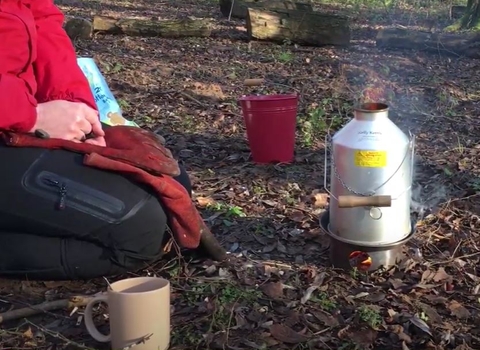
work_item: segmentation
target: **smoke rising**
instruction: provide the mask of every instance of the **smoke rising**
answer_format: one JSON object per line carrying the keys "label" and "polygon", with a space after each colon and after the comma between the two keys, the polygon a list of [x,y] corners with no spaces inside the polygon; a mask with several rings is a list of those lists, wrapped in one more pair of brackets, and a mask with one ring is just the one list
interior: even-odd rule
{"label": "smoke rising", "polygon": [[436,213],[440,208],[441,204],[447,201],[451,194],[447,185],[443,183],[439,174],[434,175],[434,171],[424,164],[420,156],[416,155],[414,163],[414,172],[412,188],[412,193],[411,212],[419,221],[428,215]]}

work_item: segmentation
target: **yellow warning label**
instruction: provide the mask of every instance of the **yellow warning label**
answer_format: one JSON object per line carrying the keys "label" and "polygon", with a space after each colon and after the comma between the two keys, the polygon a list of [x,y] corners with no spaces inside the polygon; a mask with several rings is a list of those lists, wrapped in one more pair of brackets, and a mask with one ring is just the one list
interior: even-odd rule
{"label": "yellow warning label", "polygon": [[378,151],[360,150],[356,150],[354,156],[355,166],[362,167],[368,167],[379,168],[387,166],[387,151]]}

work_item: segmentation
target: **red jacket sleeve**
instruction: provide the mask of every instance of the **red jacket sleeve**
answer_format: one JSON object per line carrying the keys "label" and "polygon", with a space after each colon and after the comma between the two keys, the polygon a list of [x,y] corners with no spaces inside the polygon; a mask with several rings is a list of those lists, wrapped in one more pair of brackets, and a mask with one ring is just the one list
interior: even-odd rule
{"label": "red jacket sleeve", "polygon": [[61,99],[73,102],[82,102],[96,109],[95,101],[86,78],[77,63],[75,50],[69,38],[63,28],[64,14],[54,5],[53,0],[35,0],[31,2],[31,8],[35,21],[37,32],[37,58],[34,63],[35,73],[38,88],[36,96],[38,103]]}
{"label": "red jacket sleeve", "polygon": [[25,82],[17,76],[9,73],[0,74],[0,111],[1,115],[0,120],[0,129],[22,132],[28,132],[33,128],[36,121],[36,103],[34,97],[31,95],[26,87]]}
{"label": "red jacket sleeve", "polygon": [[0,100],[0,129],[4,129],[27,132],[31,130],[36,120],[36,101],[34,97],[36,89],[35,80],[31,63],[33,53],[31,49],[32,45],[31,30],[33,30],[33,20],[29,20],[30,14],[28,10],[12,6],[8,3],[0,4]]}

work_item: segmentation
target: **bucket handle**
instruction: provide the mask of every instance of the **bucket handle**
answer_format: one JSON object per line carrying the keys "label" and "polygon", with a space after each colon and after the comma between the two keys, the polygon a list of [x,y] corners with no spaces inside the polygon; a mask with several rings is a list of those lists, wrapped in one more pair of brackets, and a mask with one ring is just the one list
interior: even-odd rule
{"label": "bucket handle", "polygon": [[[364,197],[371,197],[375,195],[377,191],[390,181],[400,169],[404,163],[407,158],[408,154],[411,153],[411,169],[410,178],[413,179],[414,167],[415,134],[414,136],[409,129],[409,143],[410,147],[408,147],[406,152],[401,162],[397,168],[390,177],[377,187],[373,190],[364,193],[356,191],[345,183],[338,172],[335,163],[333,152],[332,153],[332,165],[333,171],[335,176],[342,186],[343,188],[357,196]],[[336,200],[339,201],[339,199],[331,193],[327,186],[328,151],[331,138],[329,133],[325,136],[324,169],[324,188],[329,195]],[[402,196],[405,193],[413,187],[411,183],[410,186],[404,190],[394,198],[390,196],[391,200],[395,200]],[[411,152],[409,152],[409,148],[411,148]]]}

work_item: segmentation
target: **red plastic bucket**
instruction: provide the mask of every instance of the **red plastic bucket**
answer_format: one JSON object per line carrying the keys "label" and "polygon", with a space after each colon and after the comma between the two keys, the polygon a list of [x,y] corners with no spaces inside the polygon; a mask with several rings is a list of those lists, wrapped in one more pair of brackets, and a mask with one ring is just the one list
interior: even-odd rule
{"label": "red plastic bucket", "polygon": [[252,155],[253,161],[257,163],[272,163],[276,162],[289,163],[293,161],[294,157],[296,122],[298,99],[298,95],[294,94],[280,94],[278,95],[251,95],[240,97],[240,103],[242,110],[245,123],[248,141]]}

